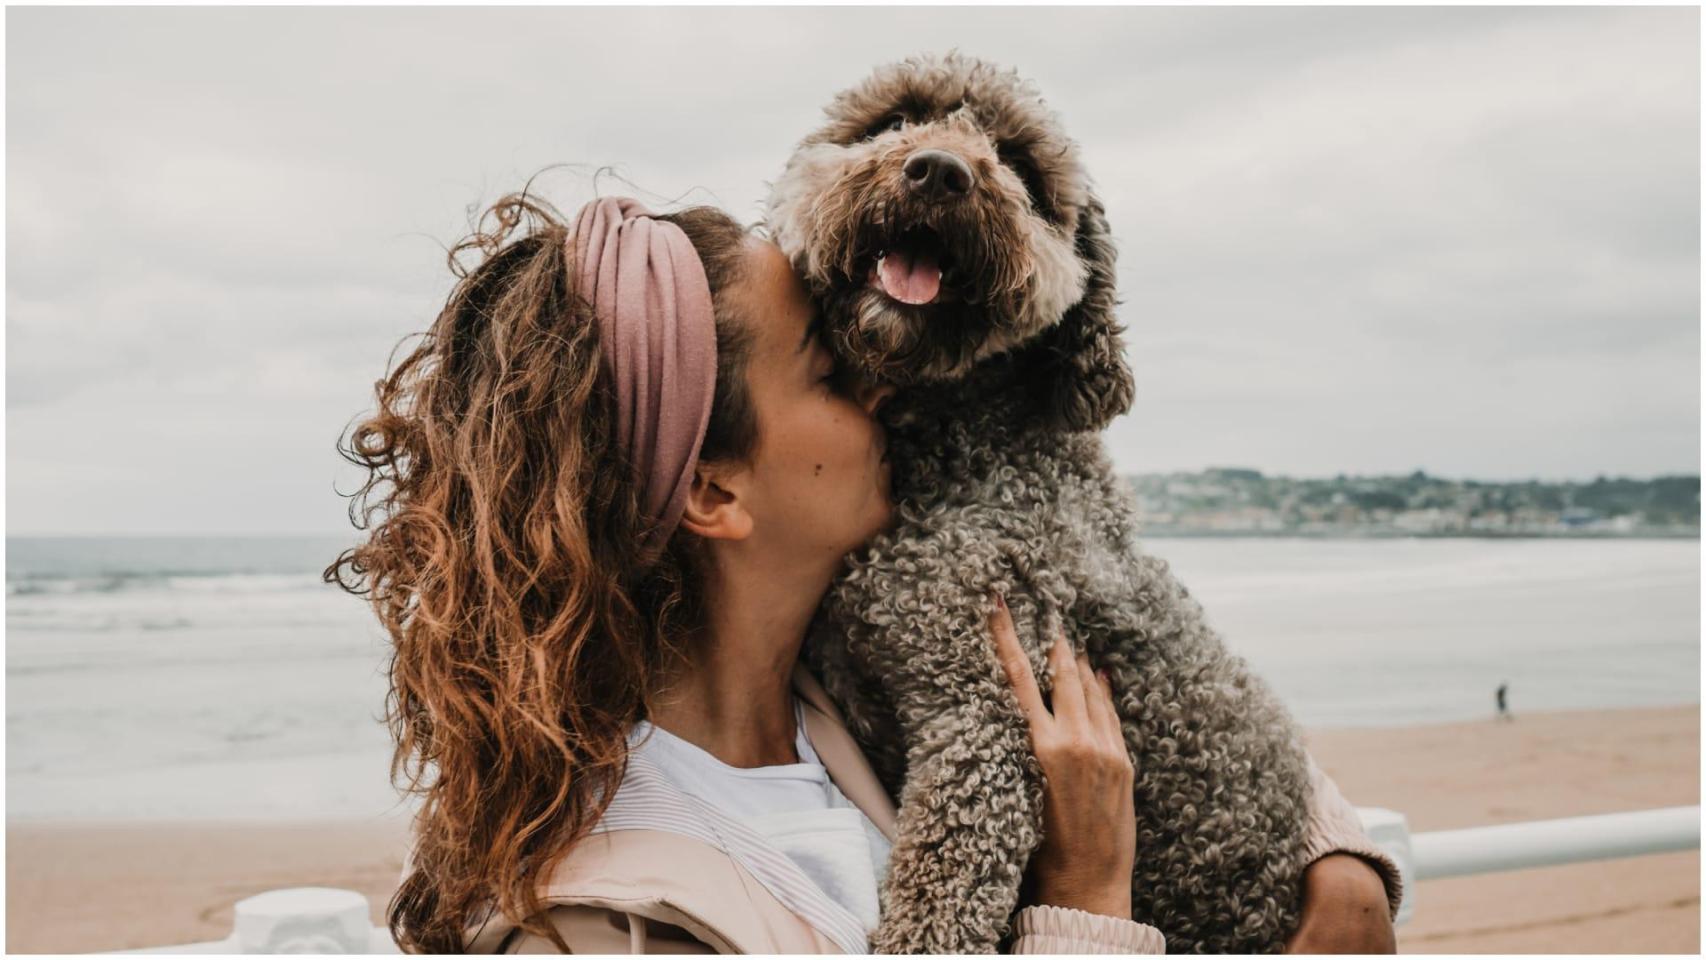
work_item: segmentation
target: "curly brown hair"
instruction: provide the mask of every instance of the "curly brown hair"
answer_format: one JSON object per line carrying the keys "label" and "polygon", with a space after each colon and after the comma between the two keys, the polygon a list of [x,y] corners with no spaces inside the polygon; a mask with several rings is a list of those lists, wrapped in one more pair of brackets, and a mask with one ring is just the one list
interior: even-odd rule
{"label": "curly brown hair", "polygon": [[[627,732],[649,709],[662,668],[686,652],[702,628],[703,541],[678,530],[660,560],[649,562],[640,554],[638,486],[612,435],[614,392],[601,360],[593,309],[576,294],[564,251],[570,228],[558,212],[522,192],[493,204],[447,257],[457,281],[447,303],[412,352],[375,386],[377,410],[340,439],[339,453],[369,473],[350,503],[350,522],[370,535],[327,566],[322,579],[368,599],[392,641],[385,717],[394,742],[390,776],[401,791],[421,796],[409,869],[387,909],[391,935],[408,952],[462,952],[466,929],[494,908],[569,950],[543,916],[536,885],[599,818],[627,769]],[[758,432],[743,373],[750,346],[744,321],[725,308],[723,292],[740,279],[749,231],[715,207],[698,207],[655,218],[680,225],[701,257],[715,303],[719,370],[702,460],[749,458]],[[461,261],[479,255],[471,271]]]}

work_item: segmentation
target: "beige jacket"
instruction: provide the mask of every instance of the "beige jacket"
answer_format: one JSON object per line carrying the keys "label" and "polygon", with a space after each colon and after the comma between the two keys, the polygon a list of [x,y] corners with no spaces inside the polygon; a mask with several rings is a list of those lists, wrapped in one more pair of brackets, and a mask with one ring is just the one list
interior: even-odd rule
{"label": "beige jacket", "polygon": [[[853,916],[832,902],[778,853],[740,844],[740,826],[658,782],[651,793],[633,764],[598,832],[578,842],[541,884],[541,899],[549,904],[548,921],[575,953],[868,953],[862,930],[847,925]],[[805,705],[806,734],[837,788],[893,841],[896,809],[824,689],[801,663],[794,673],[794,687]],[[1012,953],[1163,953],[1166,944],[1160,930],[1134,921],[1052,906],[1029,906],[1016,915]],[[1368,840],[1354,809],[1310,758],[1315,798],[1310,820],[1310,861],[1335,850],[1354,853],[1368,860],[1384,879],[1393,918],[1403,893],[1397,864]],[[509,918],[494,917],[468,929],[469,953],[558,953],[551,939],[523,931]]]}

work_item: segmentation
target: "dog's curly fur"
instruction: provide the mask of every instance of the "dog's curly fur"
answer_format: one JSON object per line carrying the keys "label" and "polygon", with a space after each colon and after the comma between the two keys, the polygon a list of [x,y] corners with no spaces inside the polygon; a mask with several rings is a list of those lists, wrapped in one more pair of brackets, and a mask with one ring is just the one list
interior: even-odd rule
{"label": "dog's curly fur", "polygon": [[[1006,596],[1039,682],[1047,688],[1046,649],[1059,629],[1109,675],[1137,775],[1133,918],[1160,928],[1171,952],[1277,952],[1299,917],[1309,795],[1306,760],[1296,726],[1275,696],[1220,639],[1164,561],[1140,550],[1132,495],[1115,475],[1096,432],[1131,404],[1133,389],[1114,309],[1114,253],[1105,217],[1070,141],[1034,89],[1011,72],[954,53],[888,65],[832,101],[824,126],[804,140],[772,189],[766,225],[820,299],[828,334],[842,360],[907,388],[888,406],[897,521],[834,584],[804,652],[899,803],[899,830],[882,893],[882,922],[871,944],[880,953],[993,953],[1006,942],[1028,860],[1039,842],[1043,785],[1024,718],[995,657],[987,626],[993,590]],[[914,307],[886,297],[871,274],[882,251],[907,243],[927,245],[945,270],[938,302]],[[906,185],[905,161],[925,148],[950,151],[964,161],[974,183],[962,197],[922,197]]]}

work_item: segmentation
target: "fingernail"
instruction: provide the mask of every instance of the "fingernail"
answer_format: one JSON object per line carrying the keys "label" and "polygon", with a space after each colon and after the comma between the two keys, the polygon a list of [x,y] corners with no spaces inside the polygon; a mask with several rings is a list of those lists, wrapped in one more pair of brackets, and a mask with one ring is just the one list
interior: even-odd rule
{"label": "fingernail", "polygon": [[999,592],[995,594],[995,601],[998,608],[1003,610],[1007,609],[1004,597]]}

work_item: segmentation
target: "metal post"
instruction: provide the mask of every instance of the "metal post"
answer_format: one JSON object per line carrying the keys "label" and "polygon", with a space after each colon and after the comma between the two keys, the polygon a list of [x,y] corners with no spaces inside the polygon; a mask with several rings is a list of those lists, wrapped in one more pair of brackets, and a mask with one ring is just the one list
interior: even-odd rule
{"label": "metal post", "polygon": [[1395,925],[1403,925],[1412,918],[1414,911],[1416,871],[1407,819],[1401,813],[1385,808],[1356,808],[1365,830],[1372,842],[1397,863],[1403,888],[1403,894],[1399,910],[1394,920]]}

